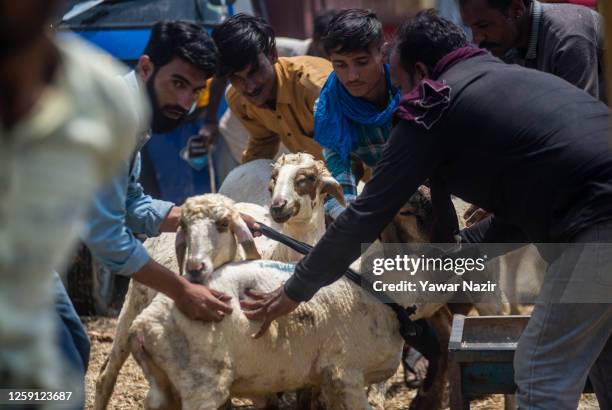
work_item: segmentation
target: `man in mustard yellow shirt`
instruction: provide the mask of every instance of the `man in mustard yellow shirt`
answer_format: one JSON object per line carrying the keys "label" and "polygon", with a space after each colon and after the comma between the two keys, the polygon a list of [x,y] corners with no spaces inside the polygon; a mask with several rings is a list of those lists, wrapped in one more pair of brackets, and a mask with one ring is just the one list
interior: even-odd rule
{"label": "man in mustard yellow shirt", "polygon": [[230,85],[226,93],[228,104],[233,113],[236,114],[249,133],[249,141],[242,157],[242,163],[257,159],[273,158],[278,151],[281,142],[292,152],[307,152],[313,154],[317,159],[322,159],[321,148],[313,138],[314,122],[314,105],[325,82],[332,69],[331,63],[324,59],[307,56],[278,58],[276,48],[274,31],[263,19],[242,14],[236,14],[228,19],[214,31],[213,36],[219,51],[219,76],[228,78]]}

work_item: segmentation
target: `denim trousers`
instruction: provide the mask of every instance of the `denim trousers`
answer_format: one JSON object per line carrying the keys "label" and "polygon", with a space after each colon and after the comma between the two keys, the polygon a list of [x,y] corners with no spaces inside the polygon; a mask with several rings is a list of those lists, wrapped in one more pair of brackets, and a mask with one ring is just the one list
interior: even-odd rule
{"label": "denim trousers", "polygon": [[54,272],[55,280],[55,307],[58,319],[58,337],[59,349],[62,353],[65,361],[70,369],[79,375],[80,386],[74,386],[75,390],[79,390],[81,397],[74,408],[79,409],[84,408],[85,375],[89,361],[90,347],[90,342],[84,327],[74,307],[58,274]]}
{"label": "denim trousers", "polygon": [[514,359],[515,381],[518,387],[517,400],[520,410],[533,409],[576,410],[588,376],[593,386],[601,409],[612,410],[612,302],[612,223],[606,221],[585,230],[564,247],[559,256],[550,264],[527,327],[520,337]]}

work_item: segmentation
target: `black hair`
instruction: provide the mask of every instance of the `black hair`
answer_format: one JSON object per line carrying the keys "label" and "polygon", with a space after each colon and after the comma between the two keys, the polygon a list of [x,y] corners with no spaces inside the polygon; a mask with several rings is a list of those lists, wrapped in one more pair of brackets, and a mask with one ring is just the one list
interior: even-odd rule
{"label": "black hair", "polygon": [[339,12],[329,23],[326,35],[323,39],[324,50],[329,54],[332,52],[343,53],[347,53],[356,51],[369,50],[371,46],[380,46],[383,42],[383,37],[382,24],[377,18],[376,14],[370,10],[358,9],[347,9]]}
{"label": "black hair", "polygon": [[418,62],[425,64],[427,68],[431,72],[439,60],[451,51],[469,45],[468,41],[463,30],[450,21],[440,17],[434,9],[428,9],[420,12],[413,17],[406,20],[396,31],[394,41],[394,51],[400,53],[400,61],[402,66],[409,74],[413,76],[413,65]]}
{"label": "black hair", "polygon": [[315,15],[313,23],[313,31],[312,38],[316,41],[320,40],[327,34],[327,30],[331,20],[339,14],[341,10],[333,9],[327,9],[319,12]]}
{"label": "black hair", "polygon": [[167,64],[175,58],[179,58],[203,71],[207,76],[211,76],[216,72],[217,58],[217,50],[214,43],[204,27],[193,22],[182,20],[174,21],[161,21],[156,23],[152,28],[150,37],[143,54],[148,55],[156,70]]}
{"label": "black hair", "polygon": [[261,52],[268,57],[274,51],[276,46],[274,29],[263,19],[242,13],[238,13],[229,18],[217,28],[213,32],[213,38],[219,50],[219,58],[218,75],[223,76],[242,70],[248,66],[258,67],[258,57]]}

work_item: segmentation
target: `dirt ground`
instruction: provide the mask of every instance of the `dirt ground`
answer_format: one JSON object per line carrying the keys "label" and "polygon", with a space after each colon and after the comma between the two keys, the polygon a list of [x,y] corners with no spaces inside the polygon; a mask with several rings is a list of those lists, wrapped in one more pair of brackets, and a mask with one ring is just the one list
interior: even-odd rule
{"label": "dirt ground", "polygon": [[[116,323],[116,319],[110,318],[84,317],[83,321],[87,328],[91,341],[91,357],[89,365],[89,370],[86,377],[87,395],[86,409],[92,409],[95,389],[95,381],[100,368],[111,348]],[[109,407],[113,410],[127,410],[143,408],[143,401],[148,387],[147,383],[135,361],[130,357],[124,366],[119,376]],[[411,399],[416,394],[416,390],[407,388],[403,383],[399,371],[393,380],[385,406],[386,410],[396,410],[407,409]],[[503,409],[503,395],[494,395],[472,403],[471,409],[484,410]],[[594,395],[583,395],[580,405],[580,410],[592,410],[599,409]],[[253,407],[240,405],[239,402],[235,402],[236,407],[242,410],[246,410]]]}

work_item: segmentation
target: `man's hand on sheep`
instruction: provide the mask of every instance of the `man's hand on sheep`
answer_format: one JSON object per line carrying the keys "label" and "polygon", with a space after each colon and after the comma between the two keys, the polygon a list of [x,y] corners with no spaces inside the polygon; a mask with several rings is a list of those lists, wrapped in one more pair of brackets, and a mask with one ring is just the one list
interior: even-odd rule
{"label": "man's hand on sheep", "polygon": [[185,285],[183,294],[175,299],[175,304],[178,309],[189,318],[194,320],[211,321],[221,321],[224,317],[226,313],[231,314],[232,308],[224,302],[231,300],[231,296],[201,285],[189,283]]}
{"label": "man's hand on sheep", "polygon": [[133,279],[159,292],[163,293],[174,300],[176,307],[184,314],[191,319],[206,321],[221,321],[226,313],[230,314],[233,310],[227,303],[232,297],[228,295],[214,290],[201,285],[191,283],[184,277],[176,274],[154,260],[150,259],[143,267],[132,275]]}
{"label": "man's hand on sheep", "polygon": [[297,308],[299,303],[291,299],[285,294],[283,285],[272,292],[266,293],[256,291],[249,289],[245,290],[245,294],[254,300],[244,300],[240,302],[241,306],[246,317],[252,320],[264,320],[258,332],[253,335],[253,338],[258,338],[264,335],[272,321],[291,312]]}

